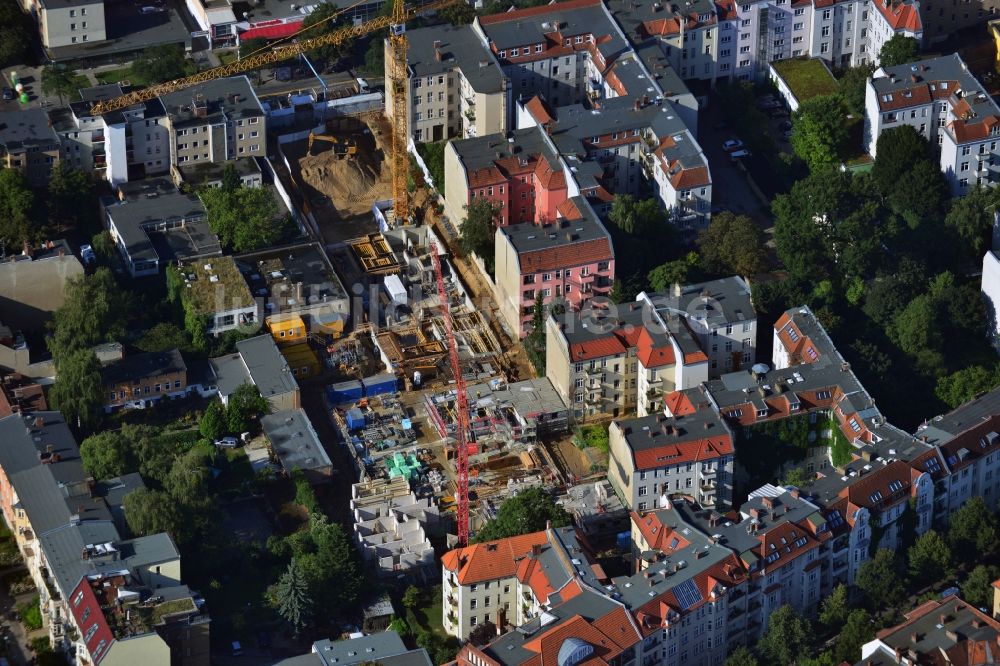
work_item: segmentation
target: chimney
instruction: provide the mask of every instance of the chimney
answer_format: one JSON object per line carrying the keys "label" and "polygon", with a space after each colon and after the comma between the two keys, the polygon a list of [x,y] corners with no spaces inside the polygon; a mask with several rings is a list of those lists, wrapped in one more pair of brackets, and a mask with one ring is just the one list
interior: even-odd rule
{"label": "chimney", "polygon": [[33,247],[29,244],[27,240],[24,240],[22,250],[22,255],[30,258],[33,257]]}
{"label": "chimney", "polygon": [[40,428],[44,427],[45,423],[44,417],[40,416],[36,416],[34,420],[34,427],[36,428]]}
{"label": "chimney", "polygon": [[774,505],[772,498],[768,497],[763,497],[762,499],[762,503],[764,507],[768,509],[772,509]]}
{"label": "chimney", "polygon": [[47,444],[46,447],[46,452],[50,454],[53,453],[54,449],[54,445],[52,444]]}
{"label": "chimney", "polygon": [[435,60],[440,63],[443,59],[443,55],[439,48],[435,48]]}
{"label": "chimney", "polygon": [[910,634],[910,641],[915,644],[919,642],[920,638],[920,635],[916,632],[914,632]]}
{"label": "chimney", "polygon": [[301,303],[303,296],[303,283],[298,281],[295,285],[295,293],[297,302]]}
{"label": "chimney", "polygon": [[799,489],[795,488],[794,489],[790,491],[791,496],[796,499],[798,499],[799,498],[801,493],[800,493]]}
{"label": "chimney", "polygon": [[533,544],[532,547],[531,551],[531,555],[536,557],[540,555],[542,549],[541,544]]}
{"label": "chimney", "polygon": [[945,624],[950,620],[950,616],[947,614],[943,613],[939,615],[939,620],[940,624],[944,625]]}
{"label": "chimney", "polygon": [[207,117],[207,102],[201,93],[195,95],[192,101],[192,108],[196,117],[201,118]]}
{"label": "chimney", "polygon": [[896,663],[902,663],[902,648],[896,646],[895,651],[895,659]]}
{"label": "chimney", "polygon": [[89,549],[85,547],[82,550],[81,555],[81,559],[86,560],[90,559],[89,558]]}

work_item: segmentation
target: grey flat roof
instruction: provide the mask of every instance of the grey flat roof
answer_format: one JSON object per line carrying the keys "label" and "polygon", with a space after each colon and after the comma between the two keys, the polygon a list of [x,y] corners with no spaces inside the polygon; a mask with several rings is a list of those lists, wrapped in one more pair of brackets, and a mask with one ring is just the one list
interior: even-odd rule
{"label": "grey flat roof", "polygon": [[286,470],[291,471],[297,468],[304,470],[319,470],[331,468],[332,463],[320,439],[304,411],[300,408],[273,413],[262,418],[261,423],[264,432],[271,444],[272,449]]}
{"label": "grey flat roof", "polygon": [[[919,655],[915,663],[926,663],[939,659],[961,663],[969,656],[968,648],[959,644],[966,641],[970,643],[987,643],[995,656],[985,662],[971,661],[967,663],[995,663],[999,633],[992,617],[979,611],[962,599],[952,595],[938,602],[938,606],[926,607],[920,615],[912,611],[908,616],[908,621],[879,633],[879,639],[891,649],[902,648],[904,654],[913,649]],[[918,641],[912,640],[915,633]],[[941,621],[942,616],[946,618],[946,622]]]}
{"label": "grey flat roof", "polygon": [[248,371],[253,382],[257,387],[261,395],[265,398],[296,391],[298,386],[283,355],[279,351],[272,337],[266,334],[237,342],[236,347]]}
{"label": "grey flat roof", "polygon": [[[306,309],[336,299],[344,299],[347,295],[347,291],[322,247],[317,243],[304,243],[293,246],[278,248],[236,256],[237,266],[247,279],[247,283],[252,293],[260,295],[262,289],[267,293],[267,305],[274,307],[266,314],[298,313]],[[296,283],[302,283],[302,299],[296,296]]]}
{"label": "grey flat roof", "polygon": [[191,39],[189,30],[178,11],[168,5],[161,11],[145,14],[141,12],[142,3],[103,3],[107,36],[107,40],[73,44],[45,49],[54,61],[63,61],[93,58],[104,58],[113,54],[135,52],[154,46],[166,44],[178,44],[183,45]]}
{"label": "grey flat roof", "polygon": [[[206,211],[197,195],[181,193],[167,177],[160,177],[119,185],[124,201],[110,198],[105,198],[105,209],[122,239],[132,260],[157,260],[163,263],[175,260],[185,260],[221,253],[221,247],[218,237],[212,233],[206,220]],[[158,226],[181,221],[183,225],[167,230]]]}
{"label": "grey flat roof", "polygon": [[568,200],[574,202],[582,217],[570,220],[561,218],[550,224],[540,226],[532,224],[515,224],[501,227],[498,231],[504,235],[518,254],[543,250],[595,240],[606,239],[613,259],[612,239],[600,221],[590,204],[584,197],[576,196]]}
{"label": "grey flat roof", "polygon": [[474,410],[479,406],[490,406],[511,405],[522,418],[537,414],[552,414],[566,411],[567,407],[548,379],[542,377],[520,381],[493,389],[488,382],[467,386],[467,392],[470,408]]}
{"label": "grey flat roof", "polygon": [[57,585],[65,598],[69,598],[72,591],[83,577],[94,572],[121,570],[126,568],[125,563],[109,558],[100,558],[82,559],[81,554],[87,545],[117,542],[119,535],[112,521],[97,521],[73,525],[67,524],[39,536],[39,540]]}
{"label": "grey flat roof", "polygon": [[[189,125],[201,125],[211,122],[221,122],[226,119],[231,120],[264,116],[263,109],[246,75],[213,80],[160,96],[168,117],[177,128]],[[192,109],[193,102],[197,95],[202,95],[208,107],[206,117],[197,117]]]}
{"label": "grey flat roof", "polygon": [[[417,77],[447,73],[458,65],[473,89],[480,93],[496,93],[502,91],[504,78],[491,52],[487,49],[471,26],[439,25],[407,31],[408,48],[407,61],[412,75]],[[439,42],[438,49],[441,54],[441,60],[436,59],[435,42]]]}
{"label": "grey flat roof", "polygon": [[44,110],[33,108],[8,112],[0,112],[0,145],[6,148],[9,153],[30,148],[44,148],[60,142],[58,136],[52,127],[48,116]]}
{"label": "grey flat roof", "polygon": [[252,378],[239,352],[221,357],[210,359],[209,363],[214,375],[214,382],[222,396],[228,396],[235,392],[240,386],[246,383],[253,383]]}
{"label": "grey flat roof", "polygon": [[[648,450],[669,445],[699,440],[709,437],[733,436],[720,414],[702,399],[693,404],[704,406],[694,413],[675,417],[669,417],[660,412],[641,417],[616,421],[622,429],[625,440],[631,452]],[[667,465],[672,464],[667,458],[662,464]]]}
{"label": "grey flat roof", "polygon": [[918,429],[916,435],[921,436],[926,436],[930,444],[943,444],[962,432],[988,420],[993,416],[1000,413],[1000,389],[994,389],[970,401],[943,415],[937,416]]}
{"label": "grey flat roof", "polygon": [[316,641],[313,645],[312,652],[323,666],[350,666],[364,662],[375,662],[397,666],[433,666],[425,649],[408,650],[397,633],[391,630],[352,639],[337,641],[324,640]]}
{"label": "grey flat roof", "polygon": [[121,542],[119,548],[122,557],[130,568],[134,567],[154,565],[174,560],[181,558],[179,552],[171,537],[166,533],[158,533]]}
{"label": "grey flat roof", "polygon": [[541,155],[554,171],[560,168],[558,156],[546,144],[538,127],[532,127],[514,130],[504,135],[499,133],[456,141],[451,143],[467,171],[474,171],[493,166],[496,161],[515,156],[526,157]]}
{"label": "grey flat roof", "polygon": [[164,352],[149,352],[130,355],[115,363],[105,366],[102,370],[102,378],[107,385],[153,378],[169,373],[186,372],[186,366],[183,358],[178,348]]}

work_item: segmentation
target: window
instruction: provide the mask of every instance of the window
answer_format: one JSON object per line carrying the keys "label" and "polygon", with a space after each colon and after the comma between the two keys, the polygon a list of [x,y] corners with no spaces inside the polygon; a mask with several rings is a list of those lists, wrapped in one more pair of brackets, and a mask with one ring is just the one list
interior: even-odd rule
{"label": "window", "polygon": [[825,37],[829,36],[830,32],[830,27],[828,26],[823,26],[821,29],[821,37]]}
{"label": "window", "polygon": [[823,53],[827,53],[829,50],[829,43],[822,43],[821,46],[820,52]]}
{"label": "window", "polygon": [[798,22],[793,24],[793,30],[800,30],[804,27],[804,23],[802,22]]}
{"label": "window", "polygon": [[822,18],[824,20],[828,20],[832,17],[831,16],[832,13],[830,9],[827,9],[823,11]]}

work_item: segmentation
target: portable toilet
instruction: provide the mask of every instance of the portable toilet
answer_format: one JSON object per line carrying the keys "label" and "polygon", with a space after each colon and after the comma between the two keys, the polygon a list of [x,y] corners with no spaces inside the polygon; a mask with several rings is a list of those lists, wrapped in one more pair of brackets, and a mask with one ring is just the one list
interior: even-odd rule
{"label": "portable toilet", "polygon": [[364,413],[358,408],[353,408],[348,410],[346,416],[346,422],[349,430],[358,430],[364,428],[366,421]]}

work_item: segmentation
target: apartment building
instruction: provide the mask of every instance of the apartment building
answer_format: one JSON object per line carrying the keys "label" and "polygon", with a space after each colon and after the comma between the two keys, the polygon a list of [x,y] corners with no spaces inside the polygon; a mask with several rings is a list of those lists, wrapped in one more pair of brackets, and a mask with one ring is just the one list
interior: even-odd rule
{"label": "apartment building", "polygon": [[877,664],[881,666],[931,663],[935,661],[946,663],[988,664],[996,661],[1000,648],[1000,624],[995,617],[983,612],[953,594],[944,598],[928,600],[904,615],[904,622],[879,631],[875,638],[862,646],[860,664]]}
{"label": "apartment building", "polygon": [[578,310],[593,297],[610,293],[615,275],[615,260],[612,240],[588,202],[582,196],[564,200],[556,209],[557,217],[551,224],[519,224],[500,227],[495,235],[495,293],[500,310],[510,328],[522,337],[531,331],[534,305],[540,298],[545,306],[557,299],[571,310]]}
{"label": "apartment building", "polygon": [[0,420],[0,439],[6,444],[0,452],[0,506],[37,588],[50,644],[61,651],[75,655],[79,664],[126,665],[140,660],[154,666],[190,665],[201,666],[209,664],[209,618],[201,612],[192,592],[181,581],[181,559],[170,537],[164,533],[131,539],[121,538],[121,508],[125,495],[143,486],[138,474],[96,483],[84,476],[76,443],[60,412],[36,412],[32,414],[14,414]]}
{"label": "apartment building", "polygon": [[610,461],[608,479],[625,505],[640,513],[652,508],[666,506],[673,495],[693,496],[702,507],[731,506],[733,499],[734,434],[697,388],[679,393],[683,398],[672,405],[673,411],[611,422],[609,429]]}
{"label": "apartment building", "polygon": [[53,129],[46,113],[40,109],[25,109],[21,110],[0,112],[0,166],[16,170],[22,173],[29,184],[36,186],[41,186],[47,183],[54,167],[59,163],[60,157],[59,137]]}
{"label": "apartment building", "polygon": [[187,378],[187,367],[181,354],[176,348],[166,352],[152,352],[129,355],[119,361],[106,366],[102,370],[102,383],[105,396],[104,409],[108,412],[124,406],[149,406],[164,397],[176,397],[185,395],[188,389]]}
{"label": "apartment building", "polygon": [[[670,293],[640,293],[635,303],[623,304],[611,309],[595,306],[546,323],[546,374],[567,405],[573,406],[577,417],[602,413],[618,417],[636,412],[640,417],[663,410],[665,397],[675,391],[691,388],[736,369],[748,369],[756,361],[756,319],[747,283],[740,277],[731,277],[687,286],[675,285]],[[620,366],[626,369],[621,373],[607,369]]]}
{"label": "apartment building", "polygon": [[160,99],[166,115],[166,127],[169,133],[169,153],[171,164],[183,167],[204,163],[218,163],[243,157],[262,157],[266,155],[267,140],[264,111],[246,75],[213,80],[162,95]]}
{"label": "apartment building", "polygon": [[132,278],[157,274],[170,263],[218,256],[222,253],[220,241],[208,226],[206,210],[197,195],[181,193],[166,176],[122,183],[117,188],[117,197],[102,197],[101,208],[105,224]]}
{"label": "apartment building", "polygon": [[525,222],[537,225],[553,222],[558,216],[557,207],[569,197],[569,184],[572,179],[550,142],[546,141],[537,127],[530,127],[501,134],[497,133],[470,139],[449,141],[445,149],[445,208],[452,220],[464,220],[466,208],[477,200],[487,200],[496,207],[496,224],[500,226]]}
{"label": "apartment building", "polygon": [[299,387],[292,370],[269,333],[238,341],[235,353],[209,360],[211,374],[220,398],[224,405],[228,404],[229,397],[245,384],[253,384],[275,412],[301,408]]}
{"label": "apartment building", "polygon": [[71,102],[68,107],[55,109],[49,112],[49,118],[60,139],[62,161],[77,169],[93,172],[99,177],[117,185],[130,179],[140,179],[145,176],[166,173],[170,168],[169,139],[163,106],[158,98],[125,109],[100,116],[93,115],[90,109],[94,103],[119,96],[130,91],[118,84],[107,84],[80,90],[80,100]]}
{"label": "apartment building", "polygon": [[229,256],[216,256],[211,258],[179,264],[176,272],[184,286],[178,286],[181,302],[186,309],[205,321],[205,333],[216,336],[230,330],[239,329],[250,331],[259,329],[261,306],[251,292],[236,260]]}
{"label": "apartment building", "polygon": [[107,40],[104,0],[36,0],[31,3],[38,22],[42,45],[47,49]]}
{"label": "apartment building", "polygon": [[[455,137],[465,138],[481,137],[508,130],[509,102],[507,80],[479,35],[469,26],[440,25],[408,31],[407,63],[408,67],[407,97],[409,125],[412,138],[417,142],[441,141]],[[390,94],[386,99],[387,116],[392,117],[394,100]],[[391,45],[385,40],[386,62],[391,62]]]}

